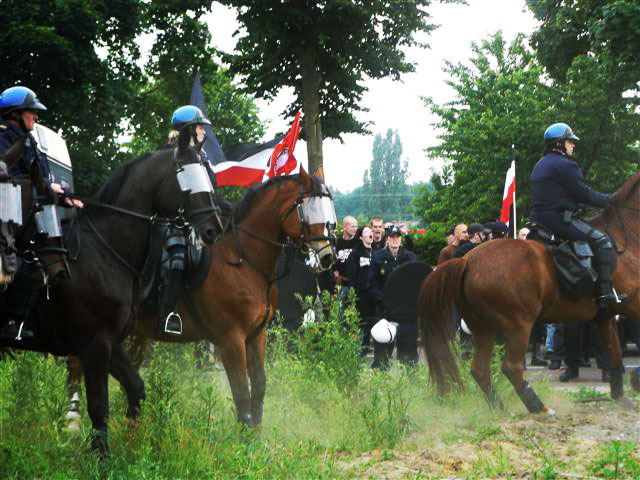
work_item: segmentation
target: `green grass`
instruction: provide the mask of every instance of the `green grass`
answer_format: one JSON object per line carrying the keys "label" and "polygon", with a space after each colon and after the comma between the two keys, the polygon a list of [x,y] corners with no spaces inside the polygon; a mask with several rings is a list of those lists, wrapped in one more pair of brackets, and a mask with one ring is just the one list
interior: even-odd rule
{"label": "green grass", "polygon": [[[503,443],[520,445],[532,454],[531,472],[534,478],[556,479],[557,462],[553,458],[554,447],[528,433],[512,438],[502,425],[511,418],[506,412],[490,410],[468,373],[468,363],[460,360],[466,389],[441,399],[428,385],[428,369],[423,363],[411,369],[393,362],[388,372],[369,369],[358,354],[357,316],[351,308],[341,321],[335,304],[325,297],[330,317],[293,336],[276,327],[270,330],[267,367],[268,381],[263,424],[253,431],[237,424],[226,375],[216,369],[196,369],[192,345],[154,344],[151,362],[142,370],[147,396],[138,422],[125,420],[126,400],[116,381],[110,380],[110,431],[111,457],[101,463],[89,447],[90,421],[84,411],[79,432],[66,431],[65,363],[39,354],[21,352],[0,362],[0,479],[71,479],[314,478],[377,478],[378,466],[404,462],[403,454],[414,452],[418,457],[433,452],[445,459],[450,453],[470,446],[483,453],[484,458],[462,458],[468,463],[458,475],[467,478],[509,478],[521,474]],[[630,443],[618,443],[603,448],[589,469],[604,478],[633,478],[639,468]],[[524,408],[503,375],[498,375],[500,351],[492,365],[498,393],[515,418],[528,418]],[[438,478],[427,466],[401,470],[401,478]],[[547,383],[535,384],[544,399],[552,393]]]}

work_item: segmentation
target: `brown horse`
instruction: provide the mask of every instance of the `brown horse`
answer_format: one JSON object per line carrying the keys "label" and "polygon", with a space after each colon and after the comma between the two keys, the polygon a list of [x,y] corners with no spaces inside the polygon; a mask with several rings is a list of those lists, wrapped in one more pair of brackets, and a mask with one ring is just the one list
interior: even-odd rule
{"label": "brown horse", "polygon": [[[502,370],[529,411],[538,413],[547,409],[523,377],[523,366],[530,333],[535,323],[556,323],[592,320],[596,314],[596,306],[591,296],[585,296],[578,301],[570,301],[561,297],[558,290],[555,267],[549,253],[541,243],[530,240],[507,240],[490,241],[475,248],[462,258],[450,260],[439,266],[424,282],[418,299],[419,323],[431,376],[441,394],[449,390],[452,383],[461,388],[462,384],[456,362],[450,346],[451,334],[450,305],[454,304],[474,335],[474,348],[471,371],[474,378],[492,405],[501,405],[490,383],[490,364],[496,333],[500,330],[506,339],[506,350],[502,365]],[[621,349],[613,315],[619,313],[640,321],[640,171],[624,183],[616,195],[614,202],[599,215],[589,221],[593,226],[607,232],[615,242],[618,255],[617,268],[613,275],[613,285],[617,291],[627,293],[628,297],[623,303],[610,308],[606,321],[599,322],[599,329],[611,359],[611,396],[617,399],[623,396],[622,376],[623,370]]]}
{"label": "brown horse", "polygon": [[[222,240],[210,246],[211,265],[203,286],[191,295],[191,305],[180,302],[178,310],[183,320],[183,333],[179,336],[156,333],[156,317],[144,314],[134,329],[144,339],[182,343],[209,340],[219,345],[223,364],[228,377],[239,421],[253,427],[261,422],[266,384],[264,361],[267,325],[274,313],[277,303],[276,266],[282,251],[293,253],[298,247],[310,252],[322,268],[329,268],[335,259],[331,230],[336,221],[331,198],[327,188],[316,179],[302,170],[299,175],[276,177],[249,192],[234,208],[231,222]],[[71,382],[80,374],[77,361],[69,360]],[[138,346],[138,367],[141,363],[147,345]]]}

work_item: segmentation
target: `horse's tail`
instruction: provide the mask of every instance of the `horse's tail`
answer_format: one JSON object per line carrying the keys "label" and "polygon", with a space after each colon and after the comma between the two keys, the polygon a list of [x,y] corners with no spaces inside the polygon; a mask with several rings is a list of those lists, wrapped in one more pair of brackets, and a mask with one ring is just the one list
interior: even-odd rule
{"label": "horse's tail", "polygon": [[419,294],[417,306],[420,332],[429,368],[431,380],[436,382],[439,394],[446,394],[450,389],[451,382],[455,384],[461,389],[463,384],[454,354],[451,347],[451,342],[453,338],[453,326],[451,314],[451,306],[460,297],[461,283],[467,264],[467,260],[463,258],[455,258],[438,266],[435,271],[428,275],[423,283]]}

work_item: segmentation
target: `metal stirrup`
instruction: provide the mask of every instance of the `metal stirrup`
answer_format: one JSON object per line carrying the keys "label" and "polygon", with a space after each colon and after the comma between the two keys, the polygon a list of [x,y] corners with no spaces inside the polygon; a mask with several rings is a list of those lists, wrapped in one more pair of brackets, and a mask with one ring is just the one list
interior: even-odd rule
{"label": "metal stirrup", "polygon": [[[183,334],[182,333],[182,321],[180,315],[176,312],[172,312],[167,315],[167,316],[165,320],[164,328],[164,332],[179,335]],[[173,330],[168,328],[168,324],[169,320],[173,317],[177,317],[179,324],[179,330]]]}
{"label": "metal stirrup", "polygon": [[22,340],[22,336],[21,336],[23,329],[25,321],[21,322],[19,328],[17,336],[16,335],[15,340],[20,341]]}

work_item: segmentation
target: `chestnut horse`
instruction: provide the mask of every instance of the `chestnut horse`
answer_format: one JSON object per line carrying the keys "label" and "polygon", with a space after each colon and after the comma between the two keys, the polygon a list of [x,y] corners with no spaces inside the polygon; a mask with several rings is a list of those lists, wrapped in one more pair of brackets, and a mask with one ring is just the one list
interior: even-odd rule
{"label": "chestnut horse", "polygon": [[[275,311],[277,303],[276,267],[281,253],[301,248],[315,257],[316,264],[325,270],[335,262],[331,228],[336,222],[333,204],[328,189],[302,169],[299,175],[276,177],[249,191],[234,208],[230,223],[223,238],[210,247],[211,265],[202,287],[190,295],[191,301],[179,301],[178,311],[183,320],[183,333],[179,336],[156,333],[156,317],[143,314],[134,330],[142,337],[143,345],[137,345],[138,367],[142,362],[148,339],[178,343],[209,340],[219,345],[222,360],[230,385],[239,421],[253,427],[261,423],[266,385],[264,362],[266,338],[266,328]],[[77,359],[69,359],[70,385],[81,375]]]}
{"label": "chestnut horse", "polygon": [[[490,364],[496,333],[500,330],[506,339],[506,347],[502,370],[529,411],[533,413],[548,410],[523,377],[523,366],[530,333],[535,323],[556,323],[593,320],[597,310],[592,297],[587,295],[577,301],[570,301],[560,296],[553,261],[546,248],[538,241],[505,239],[487,242],[471,250],[465,257],[445,262],[425,279],[418,300],[418,312],[420,328],[431,376],[441,394],[446,393],[453,384],[461,389],[462,383],[450,344],[451,338],[450,305],[454,304],[473,334],[474,346],[471,373],[491,405],[501,405],[491,385]],[[608,348],[612,366],[610,384],[612,397],[616,399],[623,397],[623,369],[621,349],[614,318],[614,314],[623,314],[638,321],[640,317],[640,171],[624,183],[615,196],[615,200],[600,214],[588,221],[591,225],[609,234],[614,241],[618,255],[617,266],[612,279],[616,291],[629,294],[627,299],[609,309],[607,319],[598,323],[604,344]]]}

